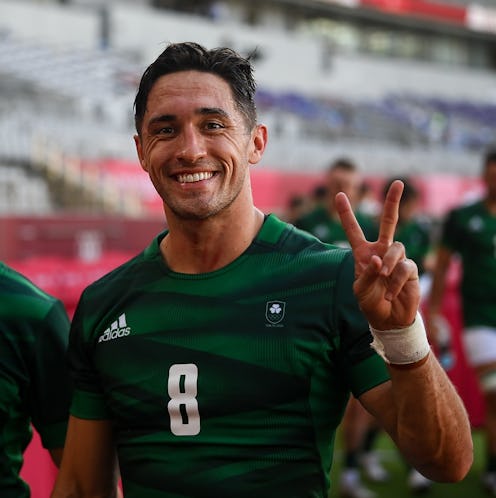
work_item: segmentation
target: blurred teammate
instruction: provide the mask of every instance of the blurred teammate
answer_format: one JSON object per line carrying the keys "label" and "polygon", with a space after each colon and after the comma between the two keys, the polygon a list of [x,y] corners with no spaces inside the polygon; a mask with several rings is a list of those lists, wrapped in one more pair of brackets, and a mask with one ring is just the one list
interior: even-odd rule
{"label": "blurred teammate", "polygon": [[373,219],[378,219],[380,215],[381,211],[381,202],[377,198],[377,196],[372,187],[367,180],[362,181],[359,189],[358,200],[356,206],[356,210],[361,213],[367,215]]}
{"label": "blurred teammate", "polygon": [[[419,214],[420,202],[420,194],[417,188],[410,178],[400,178],[404,185],[403,193],[400,202],[398,215],[398,222],[395,233],[395,239],[404,244],[408,257],[412,259],[416,264],[418,268],[420,278],[427,275],[431,269],[428,260],[432,250],[432,223],[430,219],[425,216]],[[385,199],[388,191],[395,179],[391,178],[386,183],[383,190],[383,199]]]}
{"label": "blurred teammate", "polygon": [[308,205],[310,201],[305,195],[299,194],[295,194],[290,196],[288,200],[287,205],[285,210],[282,214],[281,219],[289,223],[293,223],[297,220],[301,218],[302,215],[308,211]]}
{"label": "blurred teammate", "polygon": [[465,351],[469,364],[475,368],[484,396],[486,409],[485,428],[487,447],[487,462],[483,482],[490,492],[496,497],[496,150],[490,150],[483,159],[482,178],[485,188],[485,193],[483,198],[469,204],[465,204],[450,211],[444,220],[439,247],[436,254],[436,260],[428,306],[429,320],[429,330],[433,341],[437,340],[436,320],[440,316],[446,276],[452,256],[458,254],[462,264],[461,297],[464,329],[462,337]]}
{"label": "blurred teammate", "polygon": [[23,276],[0,262],[0,497],[5,498],[26,498],[30,496],[29,487],[19,476],[23,461],[23,454],[31,439],[31,423],[35,427],[41,438],[42,444],[49,452],[55,464],[59,466],[66,432],[71,392],[65,353],[69,334],[69,319],[61,302],[43,292]]}
{"label": "blurred teammate", "polygon": [[[344,157],[337,159],[330,164],[326,175],[325,184],[319,188],[323,193],[323,198],[312,211],[295,221],[296,226],[316,236],[323,242],[346,247],[350,246],[335,206],[335,197],[338,192],[345,192],[354,208],[359,200],[360,189],[362,184],[361,176],[357,167],[350,159]],[[356,210],[355,214],[367,238],[376,239],[378,232],[378,227],[373,217]]]}
{"label": "blurred teammate", "polygon": [[472,462],[472,440],[467,416],[458,394],[430,350],[418,312],[419,292],[416,266],[392,240],[402,184],[396,181],[388,194],[377,243],[365,240],[344,193],[335,199],[353,251],[332,247],[270,215],[266,216],[253,205],[249,169],[261,160],[267,141],[267,126],[257,123],[251,62],[227,48],[208,50],[194,43],[171,44],[143,74],[135,102],[136,144],[139,159],[163,201],[169,229],[158,235],[142,253],[87,288],[83,293],[73,321],[69,350],[75,390],[63,459],[53,497],[113,496],[117,474],[117,454],[126,498],[223,497],[228,498],[327,497],[334,437],[351,391],[378,420],[412,464],[434,479],[452,481],[464,478]]}
{"label": "blurred teammate", "polygon": [[[327,172],[325,184],[326,195],[325,200],[314,208],[311,212],[295,222],[296,226],[318,237],[321,241],[343,247],[349,247],[349,243],[334,202],[336,194],[341,191],[346,194],[355,210],[355,214],[367,239],[372,240],[377,239],[378,229],[374,217],[355,208],[361,199],[362,179],[356,164],[349,159],[342,157],[332,162]],[[378,430],[371,416],[353,396],[347,407],[343,421],[342,430],[344,455],[339,487],[341,497],[346,498],[372,498],[376,495],[365,486],[361,479],[360,470],[361,463],[369,479],[380,482],[387,480],[388,476],[387,472],[379,461],[377,453],[372,450]]]}

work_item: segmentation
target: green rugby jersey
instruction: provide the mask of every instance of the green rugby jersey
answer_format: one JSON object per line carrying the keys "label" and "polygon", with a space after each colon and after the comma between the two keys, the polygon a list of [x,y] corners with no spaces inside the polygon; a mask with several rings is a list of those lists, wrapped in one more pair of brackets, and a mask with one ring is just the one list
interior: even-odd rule
{"label": "green rugby jersey", "polygon": [[418,268],[419,276],[426,272],[424,265],[425,259],[431,248],[431,226],[427,219],[419,217],[408,221],[398,224],[395,233],[394,239],[402,243],[405,247],[406,255],[415,262]]}
{"label": "green rugby jersey", "polygon": [[252,244],[240,257],[222,269],[207,274],[179,274],[168,269],[158,249],[163,233],[141,254],[85,289],[74,317],[69,348],[76,389],[71,411],[77,418],[114,420],[120,466],[126,498],[233,498],[311,498],[327,497],[335,431],[341,419],[351,390],[356,396],[389,379],[384,363],[371,349],[369,329],[352,293],[353,261],[350,250],[334,248],[270,215]]}
{"label": "green rugby jersey", "polygon": [[441,244],[460,255],[462,264],[461,292],[463,304],[463,317],[465,326],[476,326],[481,325],[496,327],[496,218],[487,211],[482,200],[474,203],[456,208],[449,212],[444,222],[441,237]]}
{"label": "green rugby jersey", "polygon": [[[335,219],[331,217],[325,207],[319,206],[295,222],[295,226],[312,234],[318,238],[323,242],[343,247],[349,247],[349,243],[345,232],[339,219]],[[360,212],[356,212],[355,215],[362,229],[367,240],[374,241],[377,239],[379,230],[376,222],[369,216]]]}
{"label": "green rugby jersey", "polygon": [[0,497],[5,498],[22,498],[30,496],[28,485],[18,476],[23,462],[23,453],[32,438],[31,422],[40,434],[43,446],[50,449],[63,447],[71,397],[69,377],[66,359],[66,350],[69,333],[69,320],[61,302],[43,292],[23,276],[0,262]]}

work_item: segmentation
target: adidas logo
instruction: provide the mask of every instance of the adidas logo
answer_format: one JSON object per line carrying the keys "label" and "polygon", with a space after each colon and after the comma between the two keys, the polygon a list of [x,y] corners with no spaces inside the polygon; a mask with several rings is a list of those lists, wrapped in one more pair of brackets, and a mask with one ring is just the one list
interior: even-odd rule
{"label": "adidas logo", "polygon": [[117,338],[121,338],[130,334],[131,328],[127,326],[126,318],[125,313],[123,313],[113,322],[110,327],[106,329],[102,335],[99,338],[98,342],[110,341]]}

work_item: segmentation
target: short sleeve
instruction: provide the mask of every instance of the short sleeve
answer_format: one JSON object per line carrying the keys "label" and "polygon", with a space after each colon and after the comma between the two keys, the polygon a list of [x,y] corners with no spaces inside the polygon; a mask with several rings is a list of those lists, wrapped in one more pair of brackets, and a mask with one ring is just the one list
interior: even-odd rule
{"label": "short sleeve", "polygon": [[389,376],[386,366],[383,360],[371,347],[372,338],[367,320],[359,308],[358,303],[353,292],[354,268],[354,260],[350,250],[349,255],[345,257],[338,276],[336,288],[335,325],[339,331],[340,337],[340,362],[344,377],[348,381],[350,390],[356,397],[368,390],[388,380]]}
{"label": "short sleeve", "polygon": [[461,236],[457,227],[457,220],[456,211],[452,209],[447,215],[442,223],[442,227],[440,241],[441,245],[446,247],[451,250],[455,250],[457,237]]}
{"label": "short sleeve", "polygon": [[74,386],[74,393],[71,404],[70,413],[77,417],[85,419],[108,419],[109,415],[106,407],[104,394],[101,387],[100,378],[94,366],[92,357],[93,343],[91,339],[91,330],[85,330],[85,324],[89,322],[84,302],[84,292],[75,313],[72,322],[69,343],[69,364],[71,376]]}
{"label": "short sleeve", "polygon": [[42,320],[34,325],[37,329],[35,333],[36,340],[33,344],[32,359],[29,366],[31,379],[28,391],[28,400],[33,425],[39,433],[44,447],[48,449],[62,447],[64,443],[72,391],[66,356],[70,322],[65,309],[60,301],[55,300],[49,311]]}

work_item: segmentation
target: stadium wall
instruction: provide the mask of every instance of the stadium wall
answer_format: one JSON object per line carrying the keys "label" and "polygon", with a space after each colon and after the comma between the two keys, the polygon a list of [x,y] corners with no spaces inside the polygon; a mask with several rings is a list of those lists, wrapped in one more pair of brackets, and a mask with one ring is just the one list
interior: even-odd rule
{"label": "stadium wall", "polygon": [[144,249],[158,233],[165,229],[165,223],[163,219],[136,219],[120,217],[82,216],[63,215],[42,217],[30,216],[0,216],[0,260],[7,261],[18,260],[26,260],[36,257],[71,258],[75,260],[90,261],[99,259],[102,254],[112,252],[127,253],[133,255]]}

